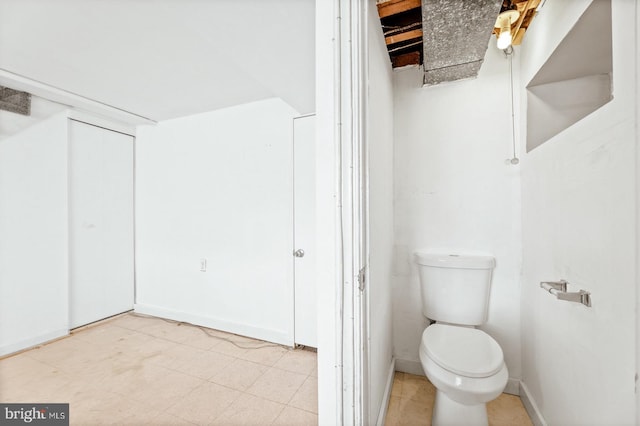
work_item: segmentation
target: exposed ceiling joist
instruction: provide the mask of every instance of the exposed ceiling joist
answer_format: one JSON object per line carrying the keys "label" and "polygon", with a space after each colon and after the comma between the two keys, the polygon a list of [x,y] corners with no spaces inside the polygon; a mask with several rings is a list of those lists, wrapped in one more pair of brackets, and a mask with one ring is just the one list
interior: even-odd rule
{"label": "exposed ceiling joist", "polygon": [[515,9],[519,12],[510,27],[512,44],[517,45],[521,44],[524,35],[535,15],[542,0],[378,0],[377,7],[389,55],[394,69],[410,66],[424,65],[425,71],[424,84],[434,84],[476,76],[482,63],[491,33],[500,36],[500,28],[494,28],[499,13]]}
{"label": "exposed ceiling joist", "polygon": [[380,18],[387,47],[393,68],[397,68],[411,65],[416,66],[422,64],[422,35],[421,0],[379,0],[377,4],[378,13]]}
{"label": "exposed ceiling joist", "polygon": [[379,15],[381,19],[390,16],[395,15],[417,8],[421,8],[421,0],[387,0],[378,3],[377,6]]}

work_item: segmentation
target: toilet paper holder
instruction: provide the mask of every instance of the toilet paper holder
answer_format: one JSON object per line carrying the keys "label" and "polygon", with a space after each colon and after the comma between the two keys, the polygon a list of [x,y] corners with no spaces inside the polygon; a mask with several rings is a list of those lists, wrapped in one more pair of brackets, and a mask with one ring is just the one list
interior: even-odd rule
{"label": "toilet paper holder", "polygon": [[572,302],[580,303],[588,307],[591,307],[591,293],[581,289],[577,292],[568,292],[567,289],[568,282],[564,279],[559,281],[546,281],[540,282],[540,286],[551,294],[555,295],[557,299]]}

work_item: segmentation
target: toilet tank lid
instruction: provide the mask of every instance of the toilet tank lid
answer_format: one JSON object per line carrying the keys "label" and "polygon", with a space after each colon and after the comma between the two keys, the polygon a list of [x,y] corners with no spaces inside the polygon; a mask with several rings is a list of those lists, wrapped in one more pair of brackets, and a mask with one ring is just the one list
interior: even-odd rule
{"label": "toilet tank lid", "polygon": [[418,264],[428,266],[446,268],[473,269],[493,269],[495,266],[495,261],[494,257],[486,255],[466,255],[452,254],[436,253],[424,251],[417,251],[415,254],[415,259]]}
{"label": "toilet tank lid", "polygon": [[504,361],[502,349],[493,338],[481,330],[472,328],[439,324],[433,324],[424,330],[421,342],[422,349],[438,365],[448,371],[467,377],[488,377],[496,373],[502,368]]}

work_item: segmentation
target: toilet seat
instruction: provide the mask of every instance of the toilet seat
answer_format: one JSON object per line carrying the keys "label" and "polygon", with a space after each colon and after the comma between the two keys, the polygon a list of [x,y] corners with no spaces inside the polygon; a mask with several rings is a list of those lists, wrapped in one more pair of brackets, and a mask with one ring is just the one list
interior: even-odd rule
{"label": "toilet seat", "polygon": [[440,367],[457,375],[474,378],[489,377],[499,372],[504,366],[503,352],[498,343],[490,336],[481,330],[472,328],[440,324],[433,324],[425,329],[421,341],[421,350]]}

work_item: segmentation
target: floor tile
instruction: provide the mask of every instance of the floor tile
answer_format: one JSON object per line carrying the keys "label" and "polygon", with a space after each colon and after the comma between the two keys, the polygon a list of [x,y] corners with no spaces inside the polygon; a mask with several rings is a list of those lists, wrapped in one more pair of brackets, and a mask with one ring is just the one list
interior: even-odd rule
{"label": "floor tile", "polygon": [[[436,390],[426,377],[396,372],[385,420],[385,425],[390,426],[413,425],[430,425]],[[531,422],[519,397],[512,395],[503,394],[487,404],[488,419],[491,426],[530,426]]]}
{"label": "floor tile", "polygon": [[112,319],[109,324],[124,328],[134,330],[139,330],[148,326],[153,325],[158,323],[158,318],[141,314],[130,313],[122,315]]}
{"label": "floor tile", "polygon": [[431,424],[432,409],[432,404],[428,404],[408,398],[391,397],[391,402],[395,405],[389,407],[386,425],[408,426],[429,425]]}
{"label": "floor tile", "polygon": [[[112,346],[118,342],[121,342],[125,340],[129,337],[135,335],[143,336],[133,330],[125,329],[109,323],[105,323],[104,325],[91,327],[80,331],[76,331],[72,332],[72,336],[76,339],[89,342],[89,343]],[[152,339],[148,336],[145,336],[147,340]]]}
{"label": "floor tile", "polygon": [[[313,352],[292,351],[280,346],[215,330],[203,329],[149,317],[126,314],[75,330],[70,336],[11,357],[0,359],[0,400],[5,402],[44,401],[69,403],[72,424],[85,425],[113,424],[124,425],[164,425],[223,424],[270,424],[277,420],[277,424],[317,424],[317,396],[317,375],[316,358]],[[273,368],[274,363],[283,368]],[[289,402],[297,406],[285,406]]]}
{"label": "floor tile", "polygon": [[275,368],[271,368],[261,376],[252,386],[248,388],[247,392],[253,395],[259,396],[283,404],[287,404],[305,381],[307,376],[296,373],[289,372]]}
{"label": "floor tile", "polygon": [[401,372],[395,372],[394,377],[391,393],[391,396],[394,396],[401,397],[402,387],[404,376],[405,373]]}
{"label": "floor tile", "polygon": [[289,402],[288,405],[317,414],[318,410],[318,381],[316,377],[309,376],[295,394]]}
{"label": "floor tile", "polygon": [[222,342],[218,336],[225,334],[214,330],[193,325],[183,325],[181,332],[184,334],[185,338],[181,340],[182,344],[201,349],[208,350]]}
{"label": "floor tile", "polygon": [[267,346],[265,347],[260,347],[253,349],[249,349],[245,352],[237,356],[240,358],[268,366],[273,366],[287,353],[287,349],[280,346]]}
{"label": "floor tile", "polygon": [[[182,373],[157,366],[144,364],[140,369],[128,371],[128,372],[111,381],[110,385],[114,391],[158,410],[162,410],[171,405],[177,400],[190,392],[205,382],[204,380]],[[140,389],[146,389],[142,393]]]}
{"label": "floor tile", "polygon": [[298,350],[290,350],[287,352],[276,362],[274,366],[281,369],[307,375],[311,374],[317,367],[317,354],[314,352],[306,350],[296,349]]}
{"label": "floor tile", "polygon": [[179,417],[174,416],[165,412],[164,411],[147,423],[150,425],[157,426],[184,426],[197,425],[197,423],[190,422],[186,420]]}
{"label": "floor tile", "polygon": [[436,389],[428,380],[426,377],[409,374],[405,374],[401,384],[400,395],[402,397],[424,402],[433,401],[435,397]]}
{"label": "floor tile", "polygon": [[231,404],[227,409],[213,424],[227,426],[232,425],[236,426],[249,425],[270,425],[278,417],[285,407],[284,405],[265,399],[255,396],[247,394],[242,394],[238,399]]}
{"label": "floor tile", "polygon": [[60,389],[66,386],[74,380],[73,376],[58,369],[27,357],[20,356],[14,359],[10,358],[0,362],[0,402],[44,401],[55,402],[68,402],[60,398]]}
{"label": "floor tile", "polygon": [[171,321],[158,321],[148,325],[137,330],[138,332],[180,343],[189,337],[183,333],[184,328],[180,323]]}
{"label": "floor tile", "polygon": [[258,378],[262,376],[270,367],[240,359],[235,359],[232,363],[228,365],[221,371],[209,379],[212,382],[237,390],[244,391],[254,384]]}
{"label": "floor tile", "polygon": [[531,426],[532,422],[528,416],[520,398],[514,395],[502,394],[496,399],[487,404],[487,411],[491,426],[509,426],[514,425]]}
{"label": "floor tile", "polygon": [[286,406],[273,424],[277,426],[314,426],[318,425],[318,419],[317,415],[311,413],[300,409],[289,406]]}
{"label": "floor tile", "polygon": [[178,344],[167,349],[158,355],[150,359],[151,363],[162,367],[180,372],[204,379],[208,379],[222,370],[228,365],[232,363],[235,358],[222,354],[195,348],[182,344]]}
{"label": "floor tile", "polygon": [[249,351],[245,347],[240,346],[242,344],[231,341],[227,341],[223,340],[209,350],[223,354],[234,357],[239,357]]}
{"label": "floor tile", "polygon": [[95,361],[103,359],[107,356],[101,348],[96,345],[86,341],[70,336],[49,344],[37,347],[25,353],[25,355],[52,366],[65,370],[73,370],[80,364],[88,364]]}
{"label": "floor tile", "polygon": [[241,396],[240,392],[209,382],[205,382],[167,409],[167,413],[193,423],[205,425],[212,424],[215,419],[222,415],[229,406],[237,399]]}

